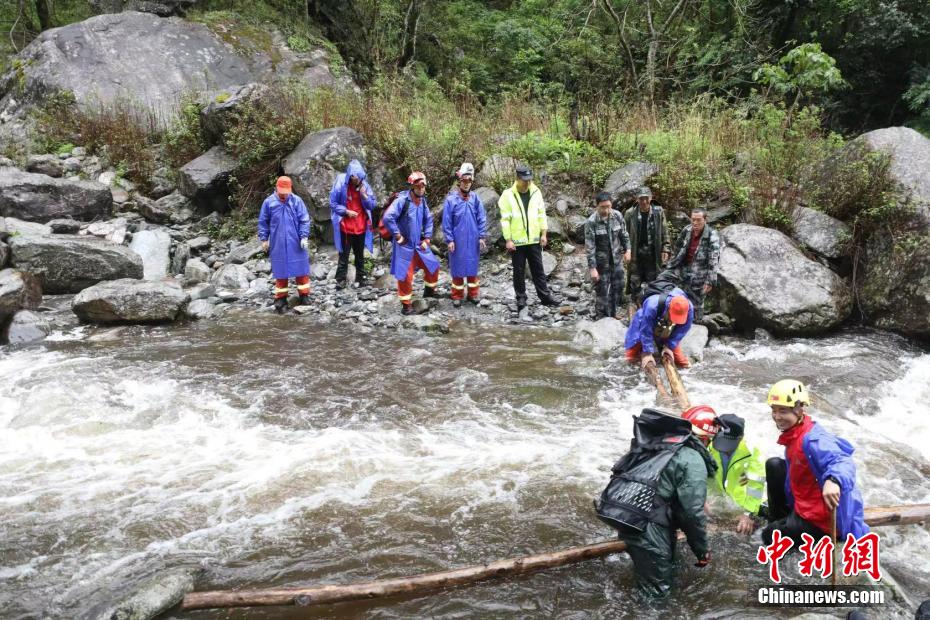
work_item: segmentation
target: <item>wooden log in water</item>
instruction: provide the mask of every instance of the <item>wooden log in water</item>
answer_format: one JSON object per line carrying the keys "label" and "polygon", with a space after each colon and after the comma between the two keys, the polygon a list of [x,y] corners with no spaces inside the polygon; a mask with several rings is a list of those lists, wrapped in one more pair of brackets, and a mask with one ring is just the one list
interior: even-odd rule
{"label": "wooden log in water", "polygon": [[[554,552],[519,558],[495,561],[489,564],[420,575],[355,584],[261,589],[254,590],[193,592],[184,597],[181,608],[185,610],[215,608],[330,604],[334,603],[381,598],[400,595],[419,595],[450,587],[467,585],[490,579],[515,576],[604,556],[624,551],[627,546],[621,540],[611,540]],[[884,507],[872,507],[865,510],[866,522],[871,526],[915,524],[930,520],[930,503]]]}
{"label": "wooden log in water", "polygon": [[690,400],[674,362],[663,356],[662,361],[672,394],[683,412],[691,407]]}
{"label": "wooden log in water", "polygon": [[674,402],[674,399],[666,388],[660,373],[656,365],[649,365],[644,368],[644,372],[646,375],[649,382],[657,388],[657,401],[663,404],[670,402]]}

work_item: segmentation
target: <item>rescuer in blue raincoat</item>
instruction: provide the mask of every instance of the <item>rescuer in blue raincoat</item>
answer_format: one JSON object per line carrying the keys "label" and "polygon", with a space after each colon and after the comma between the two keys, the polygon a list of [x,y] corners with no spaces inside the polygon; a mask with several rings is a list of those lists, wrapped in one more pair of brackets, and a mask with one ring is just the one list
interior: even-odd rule
{"label": "rescuer in blue raincoat", "polygon": [[333,184],[330,195],[331,220],[333,229],[335,247],[339,253],[338,265],[336,274],[337,288],[345,287],[348,265],[349,251],[353,252],[356,272],[355,281],[360,285],[365,285],[364,252],[366,248],[371,252],[373,248],[372,221],[372,210],[376,204],[376,199],[372,190],[366,179],[366,171],[358,160],[353,159],[349,163],[345,172],[338,175]]}
{"label": "rescuer in blue raincoat", "polygon": [[292,193],[292,183],[289,177],[283,176],[278,179],[275,192],[266,198],[262,204],[258,220],[258,236],[270,258],[275,285],[274,292],[275,308],[278,313],[283,313],[287,306],[288,286],[288,278],[295,278],[301,306],[308,303],[310,294],[308,240],[310,232],[310,217],[306,206],[301,198]]}
{"label": "rescuer in blue raincoat", "polygon": [[687,295],[680,288],[675,288],[667,293],[651,295],[644,300],[641,308],[635,313],[625,337],[626,360],[630,362],[641,361],[643,368],[651,364],[655,364],[654,354],[657,344],[662,347],[661,352],[662,356],[672,358],[677,366],[686,368],[690,366],[690,362],[680,347],[681,342],[690,329],[693,321],[694,309]]}
{"label": "rescuer in blue raincoat", "polygon": [[486,246],[487,226],[487,218],[483,204],[475,192],[471,191],[474,175],[474,166],[467,162],[462,164],[458,172],[458,187],[450,192],[445,199],[443,210],[442,229],[447,245],[450,271],[452,276],[451,297],[454,307],[459,307],[465,295],[466,282],[468,290],[467,299],[477,305],[479,297],[479,281],[478,277],[480,253]]}
{"label": "rescuer in blue raincoat", "polygon": [[402,303],[402,314],[412,314],[412,287],[415,270],[424,269],[424,297],[435,297],[438,281],[440,262],[430,249],[430,241],[433,230],[433,219],[428,206],[425,194],[426,188],[426,176],[421,172],[414,172],[406,179],[411,189],[399,193],[396,199],[388,208],[382,218],[382,222],[392,236],[391,274],[397,279],[399,297]]}

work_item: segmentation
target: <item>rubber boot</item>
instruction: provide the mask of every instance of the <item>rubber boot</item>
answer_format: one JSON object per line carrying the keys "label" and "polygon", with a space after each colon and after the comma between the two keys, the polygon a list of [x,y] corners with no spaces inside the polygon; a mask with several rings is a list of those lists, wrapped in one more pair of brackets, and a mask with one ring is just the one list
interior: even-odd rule
{"label": "rubber boot", "polygon": [[279,314],[284,314],[288,306],[288,301],[286,297],[276,298],[274,304],[275,311]]}

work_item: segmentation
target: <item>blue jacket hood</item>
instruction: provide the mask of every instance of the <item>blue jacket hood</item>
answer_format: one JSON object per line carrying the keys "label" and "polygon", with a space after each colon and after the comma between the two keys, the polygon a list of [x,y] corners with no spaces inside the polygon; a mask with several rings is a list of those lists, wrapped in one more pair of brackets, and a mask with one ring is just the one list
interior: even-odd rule
{"label": "blue jacket hood", "polygon": [[363,166],[357,159],[352,159],[349,163],[346,170],[346,183],[352,175],[357,176],[362,181],[366,180],[367,175]]}

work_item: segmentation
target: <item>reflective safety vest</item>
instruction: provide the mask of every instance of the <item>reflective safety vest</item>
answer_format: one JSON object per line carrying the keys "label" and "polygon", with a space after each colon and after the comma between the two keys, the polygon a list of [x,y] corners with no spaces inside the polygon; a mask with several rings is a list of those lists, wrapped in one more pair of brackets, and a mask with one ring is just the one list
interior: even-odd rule
{"label": "reflective safety vest", "polygon": [[542,232],[548,229],[548,224],[542,192],[535,184],[529,183],[528,190],[530,195],[528,207],[525,211],[515,183],[512,187],[505,189],[501,195],[498,203],[503,238],[507,241],[511,241],[516,245],[528,245],[538,243]]}
{"label": "reflective safety vest", "polygon": [[708,446],[708,450],[717,467],[713,480],[714,487],[723,492],[731,498],[742,508],[753,515],[758,514],[765,492],[765,465],[757,449],[750,452],[744,440],[741,440],[729,461],[728,468],[724,471],[720,454],[712,445]]}

